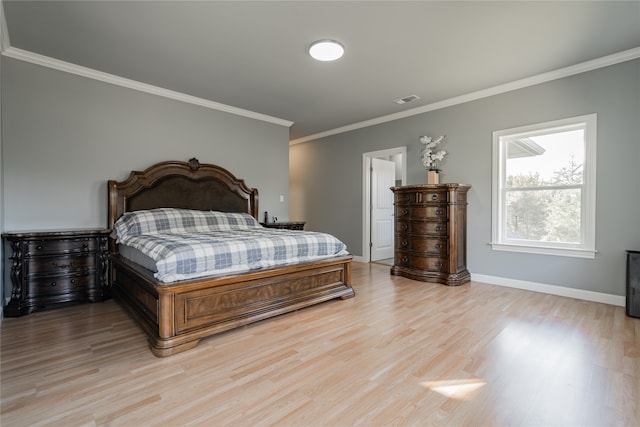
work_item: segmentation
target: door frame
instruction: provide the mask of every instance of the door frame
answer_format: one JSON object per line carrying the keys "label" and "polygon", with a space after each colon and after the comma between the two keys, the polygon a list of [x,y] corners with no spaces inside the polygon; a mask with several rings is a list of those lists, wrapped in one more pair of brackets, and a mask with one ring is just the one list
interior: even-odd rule
{"label": "door frame", "polygon": [[390,156],[401,155],[401,185],[406,185],[407,177],[406,169],[407,161],[407,147],[403,146],[394,148],[364,153],[363,154],[363,167],[362,171],[363,177],[363,198],[362,213],[363,217],[362,244],[362,257],[364,262],[371,262],[371,214],[370,210],[371,202],[371,181],[370,170],[372,158],[382,158],[386,160]]}

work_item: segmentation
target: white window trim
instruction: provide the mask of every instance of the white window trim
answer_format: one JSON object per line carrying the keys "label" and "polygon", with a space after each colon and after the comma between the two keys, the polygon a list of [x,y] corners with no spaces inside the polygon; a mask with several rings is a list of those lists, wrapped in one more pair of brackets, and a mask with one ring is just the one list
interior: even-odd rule
{"label": "white window trim", "polygon": [[[491,246],[493,250],[585,258],[594,259],[597,252],[595,248],[596,208],[596,159],[597,137],[597,114],[592,114],[503,130],[493,132],[492,196],[492,237]],[[505,136],[512,136],[522,133],[530,134],[537,131],[564,130],[577,125],[585,125],[585,153],[582,216],[581,231],[584,241],[578,245],[555,244],[548,242],[533,241],[529,242],[517,241],[508,241],[502,235],[502,224],[504,216],[503,196],[502,185],[504,177],[506,158],[501,138]]]}

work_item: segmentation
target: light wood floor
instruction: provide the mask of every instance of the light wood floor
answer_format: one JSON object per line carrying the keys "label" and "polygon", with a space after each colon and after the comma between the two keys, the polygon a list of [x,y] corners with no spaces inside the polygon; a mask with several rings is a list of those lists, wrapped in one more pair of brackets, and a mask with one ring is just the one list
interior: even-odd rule
{"label": "light wood floor", "polygon": [[197,348],[165,359],[156,358],[149,352],[142,332],[114,301],[73,306],[1,321],[1,426],[78,425],[138,426],[143,425],[264,426],[387,426],[391,425],[448,426],[640,426],[640,319],[625,317],[624,308],[478,283],[453,288],[389,276],[388,266],[354,263],[353,280],[357,296],[352,299],[331,301],[203,340]]}

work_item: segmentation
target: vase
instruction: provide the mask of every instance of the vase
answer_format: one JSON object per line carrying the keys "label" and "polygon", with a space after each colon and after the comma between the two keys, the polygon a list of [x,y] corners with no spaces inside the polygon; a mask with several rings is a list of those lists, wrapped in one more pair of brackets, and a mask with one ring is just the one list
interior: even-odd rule
{"label": "vase", "polygon": [[427,174],[427,184],[439,184],[439,175],[438,171],[434,171],[430,170]]}

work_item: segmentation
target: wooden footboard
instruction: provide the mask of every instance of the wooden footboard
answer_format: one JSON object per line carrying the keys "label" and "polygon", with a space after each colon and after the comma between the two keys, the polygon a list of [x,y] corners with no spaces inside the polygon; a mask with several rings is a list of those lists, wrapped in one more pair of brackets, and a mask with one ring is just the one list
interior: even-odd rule
{"label": "wooden footboard", "polygon": [[257,271],[238,275],[205,278],[169,284],[160,284],[149,271],[116,255],[112,260],[114,278],[113,287],[114,294],[141,325],[148,337],[151,350],[156,356],[165,357],[195,347],[201,339],[220,332],[336,298],[346,299],[355,296],[354,291],[350,284],[351,256],[338,257],[324,260]]}

